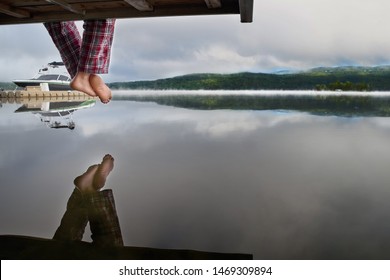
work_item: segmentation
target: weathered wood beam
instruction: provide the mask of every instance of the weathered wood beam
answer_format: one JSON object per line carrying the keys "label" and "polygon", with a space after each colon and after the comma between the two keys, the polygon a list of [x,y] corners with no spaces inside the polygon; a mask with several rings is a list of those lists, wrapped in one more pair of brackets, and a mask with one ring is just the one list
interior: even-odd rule
{"label": "weathered wood beam", "polygon": [[78,14],[85,15],[85,10],[76,9],[73,7],[68,3],[64,1],[60,0],[45,0],[46,2],[58,5],[62,7],[66,10],[70,11],[70,12]]}
{"label": "weathered wood beam", "polygon": [[27,11],[22,9],[14,8],[8,5],[0,3],[0,13],[2,13],[18,18],[26,18],[30,17],[30,13]]}
{"label": "weathered wood beam", "polygon": [[[34,4],[34,11],[29,18],[19,18],[0,15],[0,25],[13,24],[42,23],[42,22],[59,21],[84,20],[91,19],[120,18],[137,18],[182,16],[213,15],[238,14],[240,13],[238,0],[221,1],[223,7],[215,9],[208,9],[204,1],[199,2],[195,5],[163,5],[155,6],[153,12],[146,12],[140,11],[129,5],[122,0],[121,0],[123,5],[112,7],[108,6],[109,1],[97,2],[90,2],[94,0],[88,0],[90,1],[80,2],[71,5],[73,8],[87,11],[84,15],[71,12],[64,9],[63,11],[59,12],[55,5],[46,5],[42,4],[35,6]],[[148,0],[149,3],[160,3],[159,0]],[[105,4],[102,6],[97,6],[96,3],[101,3]],[[45,8],[39,9],[40,5]],[[181,3],[185,0],[180,0]],[[95,3],[94,5],[88,3]],[[39,3],[43,3],[41,0]]]}
{"label": "weathered wood beam", "polygon": [[222,5],[220,0],[205,0],[206,4],[208,8],[220,8]]}
{"label": "weathered wood beam", "polygon": [[251,23],[253,20],[253,10],[254,0],[239,0],[239,5],[241,18],[241,22],[246,23]]}
{"label": "weathered wood beam", "polygon": [[153,5],[146,0],[123,0],[127,3],[135,8],[140,11],[152,11],[154,10]]}

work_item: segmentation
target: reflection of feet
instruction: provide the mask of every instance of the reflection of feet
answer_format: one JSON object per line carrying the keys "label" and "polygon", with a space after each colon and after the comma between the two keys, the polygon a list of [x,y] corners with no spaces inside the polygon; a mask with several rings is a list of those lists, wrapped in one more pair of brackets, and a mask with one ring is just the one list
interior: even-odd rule
{"label": "reflection of feet", "polygon": [[95,97],[97,95],[96,94],[90,83],[89,79],[91,75],[87,73],[83,72],[78,72],[71,82],[70,85],[72,89],[80,91],[85,93],[88,95]]}
{"label": "reflection of feet", "polygon": [[75,178],[74,183],[77,188],[83,193],[90,193],[95,191],[94,184],[93,186],[94,177],[99,166],[97,165],[93,165],[89,167],[85,173]]}
{"label": "reflection of feet", "polygon": [[106,179],[111,171],[113,170],[114,164],[114,158],[110,155],[108,154],[104,156],[104,157],[101,164],[99,164],[94,176],[93,181],[93,185],[94,189],[98,190],[102,188],[105,185]]}
{"label": "reflection of feet", "polygon": [[102,103],[107,103],[111,100],[112,96],[111,90],[110,89],[104,82],[100,76],[95,74],[91,74],[89,78],[89,83],[93,90],[100,99]]}

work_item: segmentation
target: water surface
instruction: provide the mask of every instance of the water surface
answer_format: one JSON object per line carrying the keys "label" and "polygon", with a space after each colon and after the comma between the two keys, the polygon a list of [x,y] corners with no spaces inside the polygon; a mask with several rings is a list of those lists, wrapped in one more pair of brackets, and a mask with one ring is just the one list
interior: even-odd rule
{"label": "water surface", "polygon": [[115,157],[115,167],[106,185],[113,189],[125,244],[131,246],[190,249],[223,252],[252,253],[256,259],[322,259],[389,258],[389,213],[390,119],[386,117],[356,117],[316,116],[305,112],[280,110],[198,110],[125,100],[114,100],[107,106],[99,104],[73,113],[74,129],[50,129],[40,116],[31,112],[14,113],[22,104],[5,102],[0,109],[0,179],[0,234],[16,234],[51,238],[60,220],[73,187],[73,179],[93,163],[98,163],[107,152]]}

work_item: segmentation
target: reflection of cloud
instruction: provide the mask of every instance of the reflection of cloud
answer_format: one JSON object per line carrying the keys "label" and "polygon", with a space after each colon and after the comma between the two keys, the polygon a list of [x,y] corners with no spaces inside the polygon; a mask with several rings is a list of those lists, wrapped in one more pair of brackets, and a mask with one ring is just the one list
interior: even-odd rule
{"label": "reflection of cloud", "polygon": [[390,119],[387,117],[379,117],[377,118],[371,118],[370,121],[373,125],[381,127],[381,128],[390,129]]}
{"label": "reflection of cloud", "polygon": [[[163,125],[167,126],[174,125],[179,125],[183,127],[183,134],[187,131],[191,133],[195,132],[214,137],[224,137],[241,132],[249,132],[257,129],[275,126],[283,124],[301,122],[309,119],[306,114],[298,113],[275,112],[271,114],[268,112],[257,112],[222,110],[212,110],[208,111],[200,110],[191,110],[166,106],[160,106],[153,103],[141,103],[127,102],[131,109],[125,114],[118,117],[112,108],[104,108],[98,112],[99,116],[92,114],[86,116],[91,119],[99,119],[99,121],[90,123],[86,126],[80,122],[79,128],[85,136],[89,136],[104,132],[113,135],[122,135],[128,133],[129,130],[135,130],[137,127],[147,125]],[[124,107],[118,103],[117,106]]]}
{"label": "reflection of cloud", "polygon": [[306,115],[301,113],[278,114],[276,113],[269,114],[269,112],[256,112],[258,113],[241,111],[232,112],[232,111],[219,110],[219,111],[212,112],[207,116],[198,121],[196,127],[196,131],[199,133],[208,135],[214,137],[229,137],[229,135],[236,135],[236,134],[254,131],[261,128],[267,128],[288,123],[300,122],[305,121]]}
{"label": "reflection of cloud", "polygon": [[113,189],[125,244],[137,246],[154,246],[166,248],[186,248],[212,251],[253,253],[256,258],[264,259],[279,258],[362,258],[389,257],[389,228],[386,222],[390,216],[389,201],[390,130],[377,124],[386,121],[380,118],[352,118],[322,117],[292,112],[257,111],[200,111],[161,106],[151,103],[121,102],[113,101],[109,106],[99,105],[78,115],[78,128],[71,133],[55,133],[40,126],[34,131],[15,130],[11,132],[0,130],[2,140],[13,145],[0,147],[0,160],[4,155],[9,161],[0,166],[0,178],[4,187],[0,189],[0,221],[2,233],[31,234],[50,237],[58,224],[72,188],[72,180],[91,164],[99,161],[106,152],[115,156],[115,168],[106,185]]}
{"label": "reflection of cloud", "polygon": [[203,134],[207,134],[211,136],[218,137],[227,137],[231,134],[249,131],[252,131],[259,127],[260,122],[256,121],[257,120],[241,118],[236,120],[216,120],[212,122],[203,121],[203,122],[197,124],[196,131]]}

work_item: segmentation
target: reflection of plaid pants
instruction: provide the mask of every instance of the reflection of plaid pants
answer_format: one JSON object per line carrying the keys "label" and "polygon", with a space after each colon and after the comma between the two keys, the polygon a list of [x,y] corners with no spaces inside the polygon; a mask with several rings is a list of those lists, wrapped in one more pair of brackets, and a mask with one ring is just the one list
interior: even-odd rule
{"label": "reflection of plaid pants", "polygon": [[106,247],[115,246],[123,246],[123,242],[118,217],[116,211],[112,190],[106,190],[85,195],[75,188],[67,203],[67,209],[55,234],[52,239],[66,241],[76,241],[82,239],[86,225],[89,220],[92,236],[93,244]]}
{"label": "reflection of plaid pants", "polygon": [[115,19],[107,19],[105,20],[86,20],[83,25],[84,31],[82,39],[77,28],[73,21],[61,22],[49,22],[44,24],[50,35],[55,45],[59,51],[62,59],[71,77],[75,76],[77,72],[84,72],[94,74],[104,74],[108,72],[112,42],[114,33]]}

